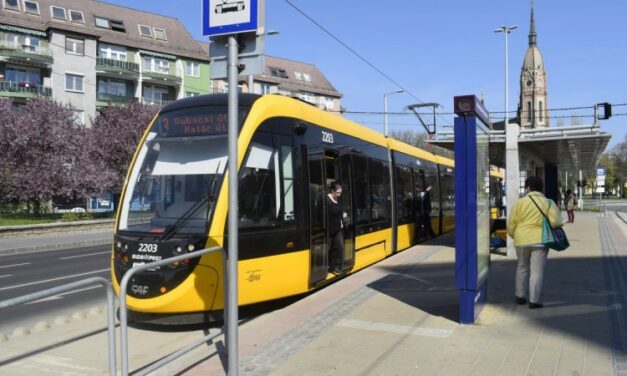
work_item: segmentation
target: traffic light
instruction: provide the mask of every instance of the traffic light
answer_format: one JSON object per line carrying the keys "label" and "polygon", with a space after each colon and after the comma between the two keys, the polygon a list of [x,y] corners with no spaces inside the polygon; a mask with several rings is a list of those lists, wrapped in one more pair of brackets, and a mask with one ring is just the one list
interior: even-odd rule
{"label": "traffic light", "polygon": [[609,119],[612,115],[612,106],[610,103],[604,102],[606,103],[600,103],[596,105],[597,110],[597,112],[599,107],[603,107],[603,114],[602,116],[598,114],[597,115],[597,120],[604,120]]}

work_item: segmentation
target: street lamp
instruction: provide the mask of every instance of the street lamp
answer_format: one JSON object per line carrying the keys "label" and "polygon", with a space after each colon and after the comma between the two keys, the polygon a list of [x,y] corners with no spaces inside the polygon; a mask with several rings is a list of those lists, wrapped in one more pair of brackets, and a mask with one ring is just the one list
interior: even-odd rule
{"label": "street lamp", "polygon": [[384,134],[387,138],[388,134],[387,116],[388,108],[387,103],[387,99],[388,95],[393,94],[402,93],[405,91],[403,90],[398,90],[396,91],[395,91],[384,93]]}
{"label": "street lamp", "polygon": [[[493,31],[496,33],[504,33],[505,37],[505,98],[504,121],[504,126],[506,137],[506,150],[505,154],[506,176],[506,208],[508,216],[515,202],[520,197],[520,179],[518,147],[518,127],[514,123],[510,129],[508,111],[508,35],[517,28],[516,24],[511,26],[503,26]],[[512,238],[508,237],[507,242],[507,255],[512,256],[516,254],[514,244]]]}
{"label": "street lamp", "polygon": [[506,130],[509,122],[508,115],[508,35],[514,30],[518,28],[514,25],[510,26],[502,26],[493,31],[496,33],[504,33],[505,37],[505,112],[504,116],[505,118],[504,125]]}

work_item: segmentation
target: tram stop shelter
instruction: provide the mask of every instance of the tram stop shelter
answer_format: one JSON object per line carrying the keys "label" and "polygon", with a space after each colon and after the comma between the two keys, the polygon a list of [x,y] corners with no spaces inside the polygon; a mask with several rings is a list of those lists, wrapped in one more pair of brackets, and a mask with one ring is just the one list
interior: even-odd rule
{"label": "tram stop shelter", "polygon": [[[595,168],[610,139],[611,135],[601,130],[598,122],[592,125],[586,125],[540,128],[526,129],[520,127],[518,140],[520,181],[522,191],[525,176],[537,176],[543,179],[547,196],[557,201],[559,193],[560,179],[563,187],[575,188],[579,171],[588,171]],[[490,164],[502,168],[506,168],[505,159],[506,135],[504,130],[498,130],[493,126],[489,133],[490,143],[489,148]],[[454,150],[454,132],[438,132],[427,142],[447,149]]]}

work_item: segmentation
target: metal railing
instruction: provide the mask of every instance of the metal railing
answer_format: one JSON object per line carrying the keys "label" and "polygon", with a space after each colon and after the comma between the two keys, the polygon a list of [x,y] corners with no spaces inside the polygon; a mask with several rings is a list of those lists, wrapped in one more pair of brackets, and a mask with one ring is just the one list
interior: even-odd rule
{"label": "metal railing", "polygon": [[52,88],[30,82],[21,81],[17,82],[11,81],[0,81],[0,92],[21,93],[29,93],[39,95],[48,96],[52,96]]}
{"label": "metal railing", "polygon": [[[189,253],[136,266],[128,270],[124,275],[120,284],[119,303],[120,337],[121,363],[121,371],[123,376],[128,376],[128,312],[126,302],[128,284],[132,276],[139,272],[185,260],[220,251],[222,252],[223,266],[223,281],[226,281],[227,269],[227,255],[223,248],[216,246]],[[145,375],[155,370],[186,353],[196,347],[224,333],[224,331],[217,333],[210,333],[204,337],[174,352],[143,369],[134,373],[134,376],[138,376]],[[227,298],[227,284],[223,283],[224,294],[223,294],[225,301]],[[224,310],[225,324],[227,315],[226,304],[224,304]]]}
{"label": "metal railing", "polygon": [[33,293],[5,300],[0,302],[0,309],[10,307],[53,296],[83,287],[98,284],[102,285],[105,289],[107,297],[108,334],[109,360],[109,375],[116,376],[115,319],[114,293],[110,282],[102,277],[93,277],[70,283],[56,287]]}
{"label": "metal railing", "polygon": [[97,66],[101,66],[114,67],[135,72],[139,73],[139,64],[134,62],[124,61],[107,58],[101,57],[97,57]]}

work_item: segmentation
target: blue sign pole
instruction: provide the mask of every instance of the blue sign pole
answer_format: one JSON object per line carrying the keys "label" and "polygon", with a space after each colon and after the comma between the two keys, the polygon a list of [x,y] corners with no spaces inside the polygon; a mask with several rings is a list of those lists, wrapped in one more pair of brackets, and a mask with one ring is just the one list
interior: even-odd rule
{"label": "blue sign pole", "polygon": [[487,279],[489,268],[489,200],[488,196],[489,178],[489,132],[484,120],[487,113],[475,96],[455,97],[455,111],[459,116],[454,120],[455,143],[455,201],[456,287],[460,289],[459,301],[460,305],[460,324],[473,324],[487,298]]}

